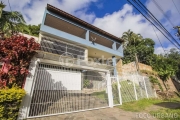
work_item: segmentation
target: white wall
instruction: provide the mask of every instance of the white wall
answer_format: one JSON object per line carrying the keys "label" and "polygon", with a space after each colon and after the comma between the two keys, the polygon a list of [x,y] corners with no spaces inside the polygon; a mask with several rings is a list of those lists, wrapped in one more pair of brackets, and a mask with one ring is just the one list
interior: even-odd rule
{"label": "white wall", "polygon": [[40,77],[37,77],[35,85],[36,83],[37,87],[36,85],[35,90],[81,90],[81,73],[77,73],[67,72],[57,71],[49,69],[39,69],[38,73]]}

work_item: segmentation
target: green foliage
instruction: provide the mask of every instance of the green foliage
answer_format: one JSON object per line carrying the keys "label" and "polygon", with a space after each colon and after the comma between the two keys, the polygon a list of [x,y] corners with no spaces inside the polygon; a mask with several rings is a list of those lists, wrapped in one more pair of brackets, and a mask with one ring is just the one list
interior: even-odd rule
{"label": "green foliage", "polygon": [[149,78],[151,83],[156,84],[160,83],[159,82],[158,79],[153,77],[154,76],[150,76]]}
{"label": "green foliage", "polygon": [[140,72],[146,74],[150,76],[153,75],[154,76],[158,76],[157,72],[153,71],[144,70],[140,70]]}
{"label": "green foliage", "polygon": [[104,100],[108,99],[108,96],[106,92],[104,91],[100,91],[102,92],[95,92],[91,94],[94,96],[95,96],[100,99]]}
{"label": "green foliage", "polygon": [[[170,77],[176,75],[180,80],[180,52],[179,52],[175,49],[171,49],[169,52],[164,55],[158,55],[154,54],[154,47],[155,43],[152,39],[148,38],[144,38],[139,34],[135,34],[133,31],[129,30],[126,32],[124,32],[121,38],[125,41],[124,44],[124,55],[123,62],[124,64],[129,63],[135,61],[135,53],[137,54],[138,60],[141,63],[152,66],[153,70],[157,72],[158,75],[164,82],[168,80]],[[140,71],[142,72],[153,75],[158,76],[153,73],[150,73],[146,71]]]}
{"label": "green foliage", "polygon": [[151,64],[151,60],[154,52],[154,46],[155,44],[153,40],[149,38],[143,38],[140,34],[136,34],[134,33],[130,30],[126,31],[128,32],[124,32],[121,38],[125,41],[124,44],[124,55],[123,62],[124,64],[129,63],[135,61],[135,54],[136,52],[139,60],[139,62],[149,65]]}
{"label": "green foliage", "polygon": [[88,80],[84,80],[83,84],[83,88],[87,88],[90,84],[90,81]]}
{"label": "green foliage", "polygon": [[120,103],[119,98],[118,86],[117,83],[113,83],[115,84],[112,84],[112,87],[113,99],[114,104],[119,104]]}
{"label": "green foliage", "polygon": [[153,58],[154,59],[152,63],[152,65],[153,69],[157,72],[159,76],[163,81],[167,81],[171,76],[175,75],[175,73],[177,70],[178,69],[173,60],[167,58],[161,55],[154,55]]}
{"label": "green foliage", "polygon": [[25,94],[25,90],[17,87],[18,86],[14,86],[10,89],[6,88],[0,90],[0,119],[3,120],[16,120],[18,115],[20,105],[22,101],[22,99]]}
{"label": "green foliage", "polygon": [[26,25],[26,28],[25,26],[22,32],[26,34],[27,34],[38,37],[39,35],[40,28],[40,24],[38,25]]}
{"label": "green foliage", "polygon": [[149,77],[151,83],[154,85],[158,85],[161,91],[163,91],[163,89],[157,78],[156,78],[152,76]]}
{"label": "green foliage", "polygon": [[22,32],[22,30],[25,26],[25,21],[21,13],[16,11],[12,11],[12,12],[2,10],[2,15],[0,19],[1,23],[0,21],[0,29],[1,37],[8,37],[12,35],[17,33],[18,32]]}

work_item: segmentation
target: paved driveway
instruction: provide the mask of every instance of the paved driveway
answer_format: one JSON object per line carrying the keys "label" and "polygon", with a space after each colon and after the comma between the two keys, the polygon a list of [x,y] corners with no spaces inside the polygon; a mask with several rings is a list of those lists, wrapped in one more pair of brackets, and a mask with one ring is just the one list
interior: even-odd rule
{"label": "paved driveway", "polygon": [[108,108],[96,110],[82,112],[67,114],[62,115],[58,115],[47,117],[38,118],[28,119],[31,120],[158,120],[154,118],[153,117],[146,113],[140,113],[124,111],[118,108],[114,107],[115,108]]}

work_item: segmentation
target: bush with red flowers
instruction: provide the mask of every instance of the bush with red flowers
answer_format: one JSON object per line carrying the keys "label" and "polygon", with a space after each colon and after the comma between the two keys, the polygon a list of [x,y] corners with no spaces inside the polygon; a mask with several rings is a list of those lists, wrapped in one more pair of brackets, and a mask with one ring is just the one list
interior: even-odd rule
{"label": "bush with red flowers", "polygon": [[24,80],[28,73],[28,70],[30,62],[33,57],[36,53],[36,49],[37,51],[40,47],[40,45],[39,44],[35,42],[34,38],[27,39],[29,38],[19,35],[15,35],[13,36],[4,40],[0,40],[0,61],[4,63],[2,68],[0,71],[0,88],[2,88],[6,86],[10,88],[11,88],[13,84],[15,84],[21,87],[23,86],[23,84]]}

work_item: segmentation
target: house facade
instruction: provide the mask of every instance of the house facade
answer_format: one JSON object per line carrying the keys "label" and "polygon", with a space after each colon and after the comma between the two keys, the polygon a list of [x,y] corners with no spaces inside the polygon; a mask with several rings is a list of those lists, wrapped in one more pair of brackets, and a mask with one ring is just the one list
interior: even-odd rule
{"label": "house facade", "polygon": [[[31,62],[30,69],[29,67],[30,73],[26,80],[24,88],[27,93],[23,100],[22,107],[20,111],[19,119],[39,117],[82,111],[103,108],[108,107],[112,107],[116,104],[121,104],[120,91],[113,93],[112,83],[117,83],[117,74],[116,65],[117,61],[123,57],[123,49],[122,44],[123,40],[113,35],[82,20],[48,4],[45,10],[43,19],[41,24],[40,33],[38,41],[41,46],[41,48]],[[120,88],[119,83],[116,87]]]}

